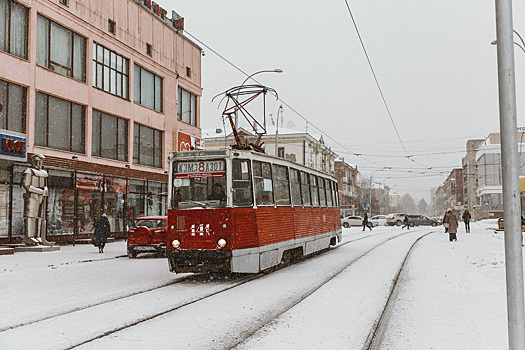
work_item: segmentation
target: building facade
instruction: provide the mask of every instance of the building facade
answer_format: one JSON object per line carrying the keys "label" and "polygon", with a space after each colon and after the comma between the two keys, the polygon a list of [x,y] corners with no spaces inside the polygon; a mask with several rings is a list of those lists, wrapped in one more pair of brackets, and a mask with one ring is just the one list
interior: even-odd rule
{"label": "building facade", "polygon": [[459,211],[462,207],[463,203],[463,185],[462,168],[453,169],[443,184],[443,203],[445,207],[454,209]]}
{"label": "building facade", "polygon": [[468,140],[466,144],[466,154],[462,161],[463,187],[463,208],[471,211],[475,208],[479,207],[480,203],[479,197],[477,196],[478,180],[478,168],[476,164],[476,153],[481,145],[485,141],[482,139],[478,139],[474,140]]}
{"label": "building facade", "polygon": [[342,159],[335,160],[335,174],[338,182],[339,202],[343,215],[355,215],[355,210],[357,207],[357,176],[358,172],[356,167],[353,167],[348,164]]}
{"label": "building facade", "polygon": [[[0,135],[7,148],[0,155],[0,240],[13,242],[23,231],[23,189],[20,184],[23,170],[27,167],[27,157],[38,152],[46,157],[44,165],[49,174],[48,231],[51,240],[64,241],[90,231],[94,220],[103,212],[107,214],[114,232],[124,232],[131,219],[140,215],[157,215],[166,213],[167,152],[178,149],[181,137],[200,138],[199,99],[201,92],[201,49],[183,35],[183,19],[173,11],[170,19],[167,10],[149,0],[104,1],[92,0],[0,0]],[[23,151],[15,143],[24,145]]]}

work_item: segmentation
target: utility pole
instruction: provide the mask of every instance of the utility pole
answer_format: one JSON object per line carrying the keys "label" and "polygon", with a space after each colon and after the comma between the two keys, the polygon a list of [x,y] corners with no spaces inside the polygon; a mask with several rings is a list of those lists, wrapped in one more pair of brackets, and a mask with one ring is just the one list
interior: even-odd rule
{"label": "utility pole", "polygon": [[509,350],[525,350],[525,316],[522,249],[521,242],[521,217],[519,179],[519,165],[518,158],[515,80],[513,40],[512,5],[510,0],[496,0],[496,20],[498,71],[499,99],[502,169],[502,182],[504,202],[505,242],[508,328]]}

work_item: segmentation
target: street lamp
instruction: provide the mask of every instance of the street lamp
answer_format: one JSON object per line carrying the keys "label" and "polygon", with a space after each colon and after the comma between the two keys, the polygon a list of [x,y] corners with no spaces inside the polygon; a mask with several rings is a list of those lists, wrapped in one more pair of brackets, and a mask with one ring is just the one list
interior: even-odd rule
{"label": "street lamp", "polygon": [[[523,39],[519,33],[515,30],[512,31],[519,37],[519,38],[521,42],[521,46],[519,43],[515,42],[512,42],[517,46],[525,53],[525,43]],[[497,40],[495,40],[491,42],[491,45],[497,45]]]}

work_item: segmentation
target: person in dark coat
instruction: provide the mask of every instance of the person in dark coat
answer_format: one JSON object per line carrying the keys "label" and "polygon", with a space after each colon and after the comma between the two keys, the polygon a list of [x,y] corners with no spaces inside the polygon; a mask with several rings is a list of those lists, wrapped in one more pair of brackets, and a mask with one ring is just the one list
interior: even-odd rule
{"label": "person in dark coat", "polygon": [[365,213],[364,216],[362,224],[363,226],[363,231],[365,231],[365,229],[367,226],[370,230],[370,231],[372,230],[371,223],[369,222],[367,213]]}
{"label": "person in dark coat", "polygon": [[465,225],[466,233],[470,233],[470,223],[471,215],[468,209],[467,209],[463,212],[462,217],[463,220]]}
{"label": "person in dark coat", "polygon": [[442,222],[443,222],[443,225],[445,229],[445,233],[448,233],[448,225],[445,225],[445,221],[447,216],[448,210],[444,212],[446,213],[444,214]]}
{"label": "person in dark coat", "polygon": [[447,213],[444,220],[444,223],[448,223],[449,225],[448,231],[449,235],[449,239],[452,243],[452,241],[457,241],[457,236],[458,220],[456,214],[450,209],[448,209]]}
{"label": "person in dark coat", "polygon": [[99,253],[103,253],[103,250],[107,242],[107,238],[110,234],[110,224],[108,218],[104,212],[99,219],[98,219],[94,225],[95,232],[94,236],[95,243],[99,249]]}
{"label": "person in dark coat", "polygon": [[402,225],[402,230],[405,227],[407,227],[407,229],[411,229],[410,228],[409,222],[408,215],[405,215],[405,217],[403,221],[404,225],[403,227]]}

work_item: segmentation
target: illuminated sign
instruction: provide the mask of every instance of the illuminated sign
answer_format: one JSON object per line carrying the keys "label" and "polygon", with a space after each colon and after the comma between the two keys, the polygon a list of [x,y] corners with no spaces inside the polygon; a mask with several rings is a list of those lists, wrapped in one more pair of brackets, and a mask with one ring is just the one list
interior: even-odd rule
{"label": "illuminated sign", "polygon": [[27,161],[27,148],[26,150],[27,140],[26,135],[18,133],[10,132],[2,130],[0,133],[0,158],[5,159],[21,161]]}

